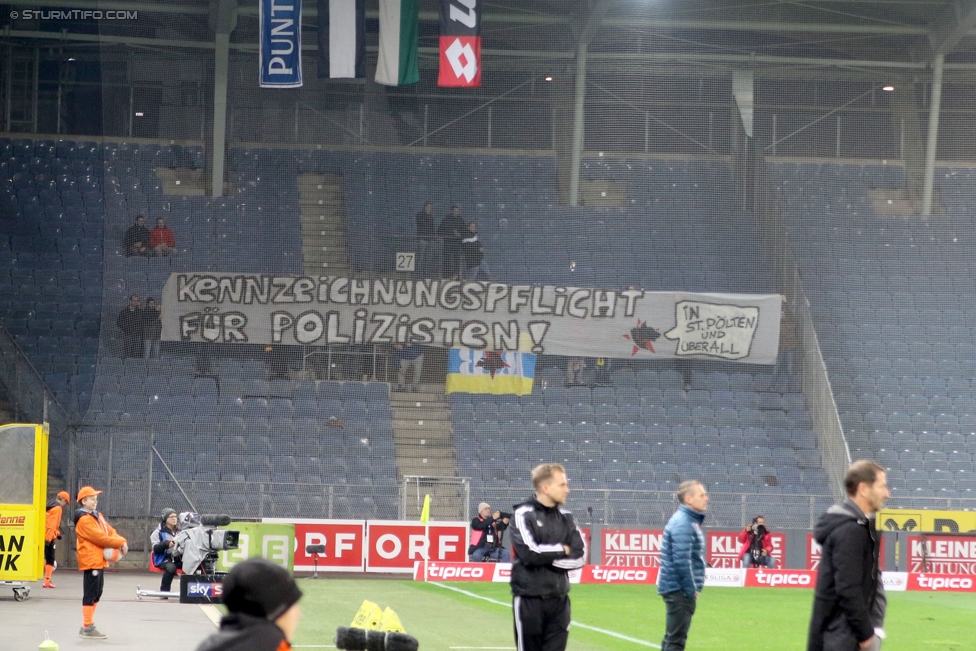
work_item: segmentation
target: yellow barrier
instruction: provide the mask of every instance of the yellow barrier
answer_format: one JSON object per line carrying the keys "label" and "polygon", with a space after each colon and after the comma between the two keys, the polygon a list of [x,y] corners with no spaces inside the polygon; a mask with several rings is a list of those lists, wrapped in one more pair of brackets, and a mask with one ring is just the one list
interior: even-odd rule
{"label": "yellow barrier", "polygon": [[4,477],[0,484],[0,581],[34,582],[43,576],[45,519],[48,453],[48,431],[46,426],[30,424],[0,425],[0,476]]}
{"label": "yellow barrier", "polygon": [[931,533],[950,532],[955,533],[976,532],[976,512],[966,511],[949,511],[906,509],[888,509],[877,512],[877,529],[884,531],[898,531],[920,533]]}

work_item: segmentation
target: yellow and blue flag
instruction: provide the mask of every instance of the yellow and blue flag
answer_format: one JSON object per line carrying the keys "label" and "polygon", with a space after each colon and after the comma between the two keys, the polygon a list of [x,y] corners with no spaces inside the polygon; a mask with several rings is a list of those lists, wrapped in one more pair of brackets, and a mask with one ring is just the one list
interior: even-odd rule
{"label": "yellow and blue flag", "polygon": [[449,350],[446,393],[477,393],[526,395],[532,393],[536,356],[530,353],[507,351],[481,351],[465,348],[453,348]]}

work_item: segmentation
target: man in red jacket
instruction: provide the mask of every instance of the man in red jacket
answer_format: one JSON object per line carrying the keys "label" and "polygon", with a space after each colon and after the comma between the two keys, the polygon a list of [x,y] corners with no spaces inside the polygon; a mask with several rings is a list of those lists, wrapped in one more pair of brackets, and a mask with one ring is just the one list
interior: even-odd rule
{"label": "man in red jacket", "polygon": [[176,244],[174,235],[171,229],[165,225],[165,220],[159,217],[156,221],[156,226],[150,232],[150,246],[155,256],[167,256],[176,253]]}
{"label": "man in red jacket", "polygon": [[766,527],[764,516],[758,514],[753,520],[751,525],[747,527],[739,534],[738,539],[740,544],[739,551],[739,557],[743,568],[763,566],[771,569],[775,567],[775,560],[772,555],[773,547],[770,533]]}

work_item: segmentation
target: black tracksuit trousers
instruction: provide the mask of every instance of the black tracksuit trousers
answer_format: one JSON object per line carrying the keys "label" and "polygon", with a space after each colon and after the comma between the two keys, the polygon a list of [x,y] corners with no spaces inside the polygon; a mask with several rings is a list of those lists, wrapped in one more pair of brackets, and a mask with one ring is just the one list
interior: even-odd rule
{"label": "black tracksuit trousers", "polygon": [[571,618],[570,600],[568,595],[554,597],[537,597],[515,596],[513,600],[513,609],[516,645],[517,651],[564,651],[567,644]]}

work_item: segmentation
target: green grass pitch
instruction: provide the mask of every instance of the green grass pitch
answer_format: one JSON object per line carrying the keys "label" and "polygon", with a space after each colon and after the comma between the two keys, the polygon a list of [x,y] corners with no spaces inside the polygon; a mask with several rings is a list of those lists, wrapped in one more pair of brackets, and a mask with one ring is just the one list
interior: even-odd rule
{"label": "green grass pitch", "polygon": [[[305,595],[300,605],[304,613],[294,642],[296,649],[325,648],[332,644],[336,626],[348,626],[362,601],[366,599],[396,610],[407,632],[419,638],[421,651],[514,649],[511,608],[455,591],[459,590],[509,604],[511,600],[507,584],[467,583],[426,584],[404,580],[366,579],[299,579],[299,584]],[[694,650],[804,651],[813,594],[811,590],[710,588],[703,591],[693,623],[687,649]],[[575,585],[571,590],[573,624],[568,647],[571,651],[615,651],[658,648],[663,634],[664,607],[653,586]],[[976,594],[890,592],[884,651],[976,651]]]}

